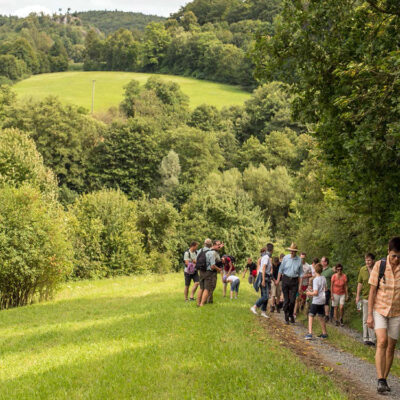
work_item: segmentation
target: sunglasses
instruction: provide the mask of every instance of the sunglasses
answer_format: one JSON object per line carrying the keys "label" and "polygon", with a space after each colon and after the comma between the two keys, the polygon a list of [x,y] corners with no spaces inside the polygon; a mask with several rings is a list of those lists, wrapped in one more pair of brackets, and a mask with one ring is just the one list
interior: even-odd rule
{"label": "sunglasses", "polygon": [[400,255],[395,255],[394,253],[393,255],[389,255],[390,258],[393,259],[398,258],[396,259],[400,260]]}

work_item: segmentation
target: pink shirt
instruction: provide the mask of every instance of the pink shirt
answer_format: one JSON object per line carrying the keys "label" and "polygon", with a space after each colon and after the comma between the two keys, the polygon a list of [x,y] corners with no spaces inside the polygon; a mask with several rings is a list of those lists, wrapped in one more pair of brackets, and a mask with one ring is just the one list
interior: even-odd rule
{"label": "pink shirt", "polygon": [[339,295],[343,295],[346,293],[345,288],[345,287],[347,283],[347,277],[344,273],[339,277],[340,276],[336,273],[332,276],[331,281],[333,294]]}

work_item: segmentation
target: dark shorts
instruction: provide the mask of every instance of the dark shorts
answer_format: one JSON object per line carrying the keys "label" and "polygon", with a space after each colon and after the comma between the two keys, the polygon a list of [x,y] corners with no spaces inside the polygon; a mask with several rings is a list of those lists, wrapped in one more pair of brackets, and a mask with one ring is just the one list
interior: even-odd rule
{"label": "dark shorts", "polygon": [[328,306],[330,305],[331,296],[331,292],[332,291],[329,290],[325,291],[325,305]]}
{"label": "dark shorts", "polygon": [[184,271],[185,282],[185,286],[189,287],[192,280],[193,280],[194,283],[198,283],[199,281],[199,275],[197,270],[194,274],[189,274],[185,272]]}
{"label": "dark shorts", "polygon": [[324,304],[312,304],[310,305],[309,314],[310,316],[314,317],[317,315],[321,316],[322,318],[325,314],[325,311]]}
{"label": "dark shorts", "polygon": [[203,290],[207,290],[212,292],[215,288],[217,283],[217,274],[211,271],[200,271],[200,289]]}

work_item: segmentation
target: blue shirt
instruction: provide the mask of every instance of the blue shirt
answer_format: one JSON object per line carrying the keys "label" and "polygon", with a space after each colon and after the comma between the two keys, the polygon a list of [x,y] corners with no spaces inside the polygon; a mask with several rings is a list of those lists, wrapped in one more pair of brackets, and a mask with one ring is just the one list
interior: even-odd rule
{"label": "blue shirt", "polygon": [[303,271],[302,262],[300,257],[296,255],[293,259],[291,256],[291,254],[287,254],[283,259],[278,272],[289,277],[293,278],[297,277],[301,277],[303,275]]}

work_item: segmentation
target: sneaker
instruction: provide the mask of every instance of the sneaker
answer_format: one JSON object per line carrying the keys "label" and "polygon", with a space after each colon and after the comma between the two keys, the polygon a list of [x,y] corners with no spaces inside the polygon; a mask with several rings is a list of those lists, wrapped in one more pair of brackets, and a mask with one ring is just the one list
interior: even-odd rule
{"label": "sneaker", "polygon": [[273,306],[270,307],[270,311],[272,314],[275,310],[275,307]]}
{"label": "sneaker", "polygon": [[344,325],[343,319],[340,319],[340,326],[343,327]]}
{"label": "sneaker", "polygon": [[305,338],[307,340],[312,340],[312,333],[311,335],[310,333],[306,335]]}
{"label": "sneaker", "polygon": [[270,317],[264,312],[262,312],[261,315],[263,317],[269,319]]}
{"label": "sneaker", "polygon": [[290,316],[289,319],[290,323],[294,324],[295,323],[295,319],[294,316]]}
{"label": "sneaker", "polygon": [[335,321],[335,325],[338,326],[340,325],[339,321]]}
{"label": "sneaker", "polygon": [[250,310],[253,314],[258,315],[257,309],[256,306],[252,306],[250,309]]}
{"label": "sneaker", "polygon": [[379,379],[378,381],[377,388],[377,392],[379,393],[383,393],[390,392],[391,390],[387,384],[386,380],[384,379]]}
{"label": "sneaker", "polygon": [[189,301],[195,301],[195,298],[189,298]]}
{"label": "sneaker", "polygon": [[321,334],[317,336],[320,337],[318,338],[324,339],[328,338],[328,335],[326,334]]}

